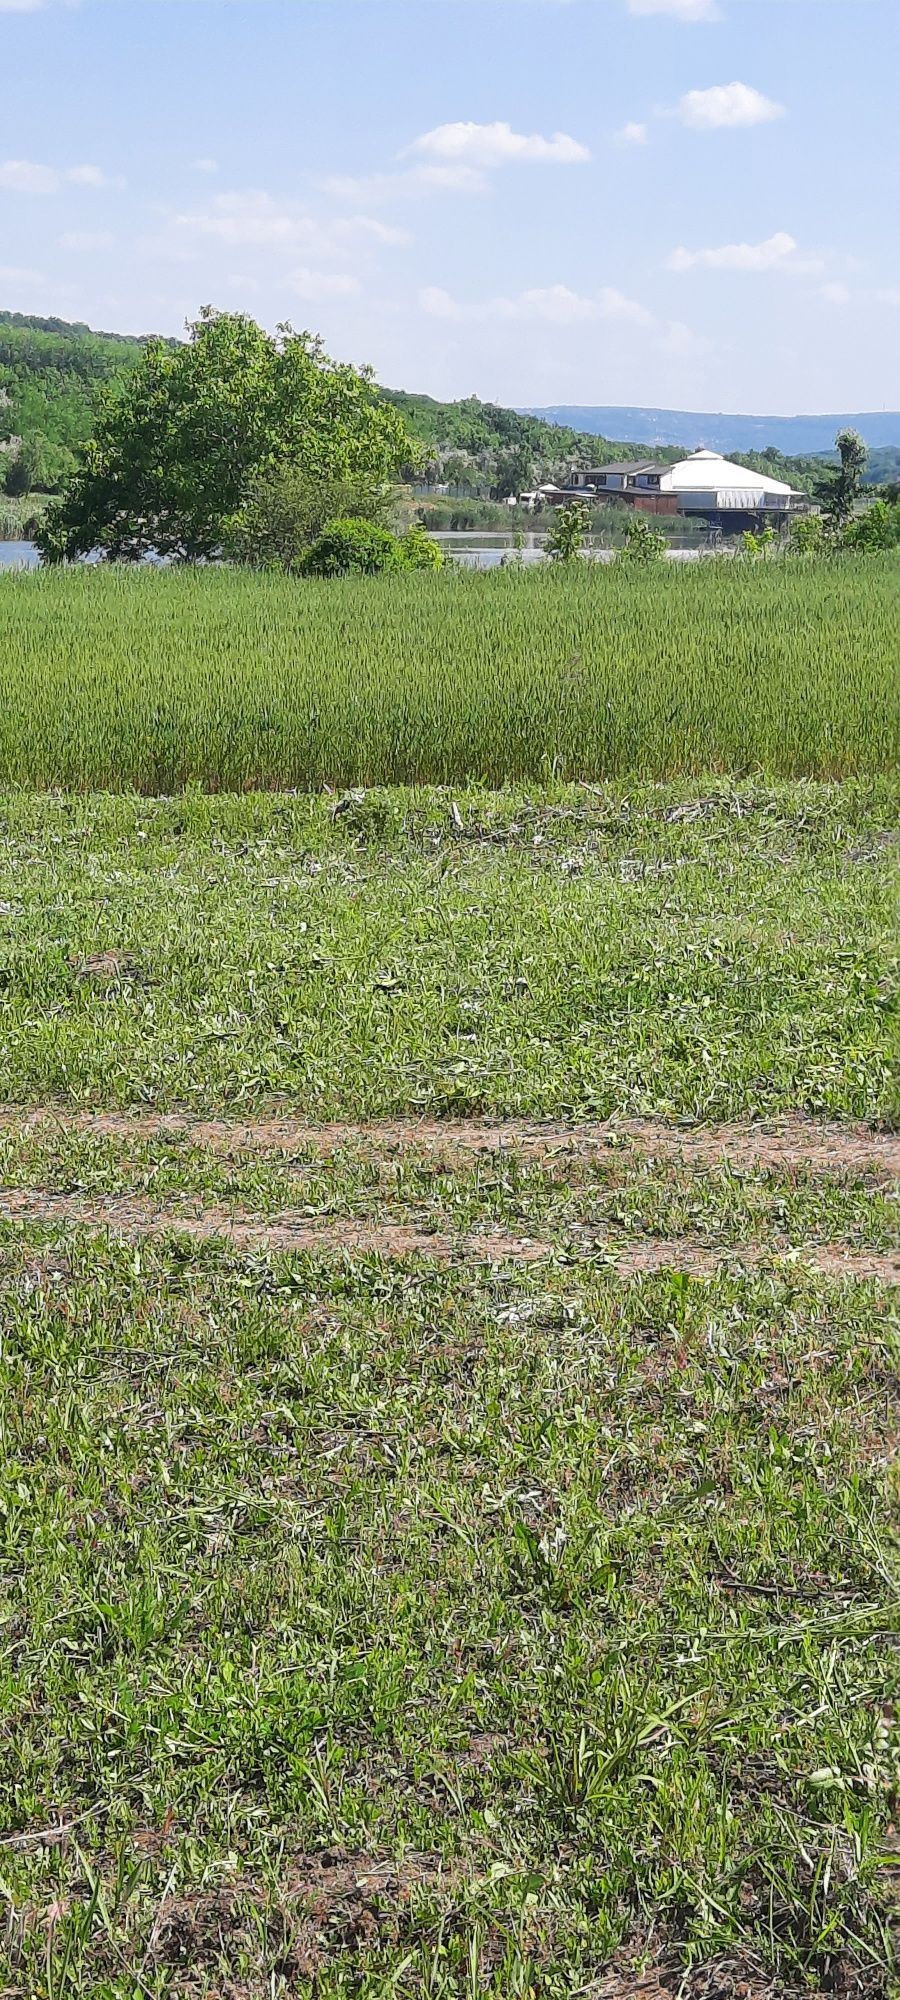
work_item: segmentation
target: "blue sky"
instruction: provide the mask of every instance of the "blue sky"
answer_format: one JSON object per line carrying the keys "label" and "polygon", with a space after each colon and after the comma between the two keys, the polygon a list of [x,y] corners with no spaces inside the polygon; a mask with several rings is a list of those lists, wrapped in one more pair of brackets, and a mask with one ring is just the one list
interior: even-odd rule
{"label": "blue sky", "polygon": [[782,413],[900,406],[900,0],[0,0],[0,305],[124,331],[175,333],[206,302],[317,329],[340,358],[371,362],[384,382],[450,397],[474,392],[509,403],[637,403]]}

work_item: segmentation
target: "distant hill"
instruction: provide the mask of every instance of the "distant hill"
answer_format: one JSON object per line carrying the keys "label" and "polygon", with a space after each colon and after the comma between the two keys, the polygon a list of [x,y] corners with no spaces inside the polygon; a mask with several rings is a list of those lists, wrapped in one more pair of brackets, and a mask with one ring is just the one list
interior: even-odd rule
{"label": "distant hill", "polygon": [[[435,470],[452,475],[465,473],[465,460],[502,483],[504,472],[510,492],[528,487],[534,478],[566,478],[574,464],[589,464],[598,451],[597,434],[471,397],[447,403],[413,392],[383,388],[380,393],[401,415],[409,433],[438,463]],[[603,438],[603,452],[609,456],[635,455],[644,449],[635,442]],[[662,458],[675,456],[662,450],[657,455]]]}
{"label": "distant hill", "polygon": [[[65,482],[75,466],[77,450],[90,434],[92,403],[98,387],[125,374],[138,360],[144,343],[140,338],[95,332],[83,324],[0,311],[0,451],[7,440],[22,440],[27,444],[34,488],[53,491]],[[0,459],[0,490],[3,484],[3,463]]]}
{"label": "distant hill", "polygon": [[[472,397],[446,403],[412,392],[383,388],[381,393],[400,413],[428,463],[409,469],[412,477],[440,490],[502,499],[544,479],[566,480],[573,465],[589,465],[603,459],[651,455],[663,461],[702,442],[736,454],[760,469],[799,486],[813,487],[822,468],[809,454],[829,451],[837,428],[849,421],[879,450],[870,458],[868,480],[896,478],[900,453],[900,416],[803,418],[728,417],[624,407],[580,408],[561,406],[538,412],[518,411]],[[0,311],[0,493],[58,492],[72,475],[80,448],[91,434],[94,399],[100,386],[122,380],[137,362],[147,339],[93,331],[84,324]]]}
{"label": "distant hill", "polygon": [[857,429],[870,447],[900,447],[900,411],[784,417],[685,411],[629,406],[565,406],[531,408],[522,413],[578,431],[608,437],[626,437],[646,446],[678,446],[690,451],[701,445],[727,453],[759,451],[773,445],[780,453],[791,456],[830,452],[837,430],[847,426]]}

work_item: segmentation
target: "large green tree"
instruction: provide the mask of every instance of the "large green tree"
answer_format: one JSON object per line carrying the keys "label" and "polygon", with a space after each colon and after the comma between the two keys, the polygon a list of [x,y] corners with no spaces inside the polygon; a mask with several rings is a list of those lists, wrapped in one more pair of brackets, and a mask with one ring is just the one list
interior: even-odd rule
{"label": "large green tree", "polygon": [[136,560],[150,552],[185,562],[208,559],[220,552],[227,523],[233,522],[260,476],[290,465],[314,483],[347,482],[377,489],[414,453],[400,414],[382,401],[370,373],[331,361],[316,337],[283,326],[271,337],[250,318],[205,308],[181,347],[152,341],[124,382],[101,391],[96,408],[94,435],[62,500],[51,509],[39,539],[45,560],[58,561],[96,550],[113,560]]}

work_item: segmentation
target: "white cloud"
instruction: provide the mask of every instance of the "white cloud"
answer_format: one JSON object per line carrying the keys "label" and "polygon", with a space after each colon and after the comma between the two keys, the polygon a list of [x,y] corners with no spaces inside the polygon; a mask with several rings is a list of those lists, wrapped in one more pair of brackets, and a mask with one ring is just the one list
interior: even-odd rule
{"label": "white cloud", "polygon": [[407,178],[420,186],[470,194],[482,192],[489,184],[484,173],[480,169],[464,164],[425,164],[415,168]]}
{"label": "white cloud", "polygon": [[442,125],[419,136],[400,152],[399,159],[412,164],[363,176],[329,175],[319,183],[325,192],[341,200],[375,203],[397,198],[421,196],[435,191],[469,195],[482,194],[491,187],[490,172],[511,163],[566,165],[584,162],[591,157],[588,148],[568,134],[558,132],[551,136],[519,134],[505,121],[483,124],[461,121]]}
{"label": "white cloud", "polygon": [[560,283],[548,287],[528,289],[514,296],[498,296],[469,303],[459,301],[442,287],[427,287],[418,293],[419,308],[427,317],[457,324],[472,323],[500,325],[510,322],[559,328],[616,323],[642,331],[663,354],[685,357],[706,351],[707,344],[681,322],[660,320],[648,308],[612,287],[603,287],[593,295],[581,295]]}
{"label": "white cloud", "polygon": [[378,202],[400,196],[422,194],[434,189],[467,194],[483,193],[490,184],[482,171],[463,164],[420,164],[402,171],[373,174],[366,176],[332,175],[324,177],[320,183],[323,191],[341,200]]}
{"label": "white cloud", "polygon": [[785,107],[766,97],[754,88],[739,81],[702,90],[691,90],[680,98],[678,109],[682,122],[693,129],[706,131],[729,128],[746,128],[773,121],[784,115]]}
{"label": "white cloud", "polygon": [[204,174],[215,174],[218,170],[218,164],[216,160],[210,157],[202,157],[192,161],[192,166],[194,171]]}
{"label": "white cloud", "polygon": [[786,232],[780,231],[756,244],[742,242],[691,250],[682,245],[672,251],[666,260],[666,269],[675,272],[685,272],[696,269],[727,270],[749,272],[763,272],[782,267],[796,257],[798,247],[795,239]]}
{"label": "white cloud", "polygon": [[0,164],[0,189],[15,192],[35,194],[52,194],[59,187],[59,176],[54,169],[24,160],[8,160]]}
{"label": "white cloud", "polygon": [[119,175],[110,175],[95,164],[79,164],[65,170],[65,179],[74,184],[94,188],[124,188],[126,184],[124,178]]}
{"label": "white cloud", "polygon": [[530,162],[555,165],[581,163],[591,158],[588,148],[569,135],[559,132],[548,138],[538,134],[527,135],[515,132],[508,122],[502,121],[487,124],[460,121],[441,125],[417,138],[405,152],[422,154],[432,159],[476,168],[492,168],[511,163]]}
{"label": "white cloud", "polygon": [[76,184],[94,187],[101,187],[106,184],[106,177],[100,168],[92,164],[81,164],[68,169],[66,178]]}
{"label": "white cloud", "polygon": [[175,215],[170,222],[169,246],[178,252],[193,241],[211,240],[247,248],[297,250],[324,257],[347,254],[348,249],[405,243],[408,239],[405,232],[360,213],[327,223],[289,204],[280,204],[268,193],[233,193],[219,195],[205,208]]}
{"label": "white cloud", "polygon": [[109,247],[114,243],[115,239],[111,231],[101,230],[95,231],[74,229],[63,233],[58,239],[60,247],[77,252],[89,252]]}
{"label": "white cloud", "polygon": [[333,299],[350,297],[358,294],[360,287],[358,279],[352,275],[340,273],[327,273],[301,266],[293,272],[287,280],[288,287],[299,297],[312,303],[326,303]]}
{"label": "white cloud", "polygon": [[41,10],[44,4],[44,0],[0,0],[0,12],[35,12]]}
{"label": "white cloud", "polygon": [[900,307],[900,287],[889,287],[876,290],[875,299],[879,303],[894,307]]}
{"label": "white cloud", "polygon": [[591,328],[620,328],[626,347],[640,338],[644,352],[660,354],[667,360],[689,362],[707,354],[711,344],[679,320],[662,320],[637,300],[607,285],[587,296],[562,284],[549,284],[508,296],[463,302],[439,286],[426,286],[418,296],[418,307],[431,320],[441,320],[458,328],[483,328],[500,335],[513,323],[531,329],[523,345],[538,351],[538,329],[547,327],[554,342],[554,367],[557,371],[571,346],[561,335],[565,329],[575,349],[580,335],[595,343],[598,336]]}
{"label": "white cloud", "polygon": [[648,126],[643,122],[629,121],[618,132],[617,137],[624,143],[635,145],[643,145],[647,143],[648,133]]}
{"label": "white cloud", "polygon": [[675,359],[692,359],[708,352],[711,344],[704,336],[698,335],[683,322],[676,320],[669,320],[659,339],[657,345],[664,354]]}
{"label": "white cloud", "polygon": [[836,306],[844,306],[850,303],[852,295],[849,288],[841,282],[828,282],[821,287],[821,297],[827,302]]}
{"label": "white cloud", "polygon": [[546,323],[558,326],[608,319],[625,319],[640,324],[652,324],[653,316],[641,305],[628,299],[614,288],[606,287],[593,296],[580,295],[565,285],[557,284],[546,287],[529,288],[514,296],[497,296],[485,301],[463,304],[441,287],[427,287],[419,293],[419,303],[423,311],[432,317],[454,320],[509,320]]}
{"label": "white cloud", "polygon": [[722,17],[716,0],[628,0],[628,10],[634,16],[665,15],[690,23],[716,21]]}
{"label": "white cloud", "polygon": [[459,319],[464,316],[462,308],[444,288],[430,286],[419,289],[418,302],[422,311],[429,317],[448,320]]}
{"label": "white cloud", "polygon": [[0,164],[0,189],[14,192],[49,195],[58,192],[64,181],[87,187],[121,186],[125,184],[120,179],[108,177],[99,167],[89,164],[81,164],[62,170],[46,165],[24,160],[8,160]]}
{"label": "white cloud", "polygon": [[0,283],[11,285],[27,284],[42,282],[42,274],[31,268],[5,265],[0,265]]}
{"label": "white cloud", "polygon": [[602,316],[602,310],[597,300],[580,295],[563,285],[557,284],[549,287],[528,289],[513,299],[497,301],[497,305],[511,318],[540,321],[559,326],[576,324]]}

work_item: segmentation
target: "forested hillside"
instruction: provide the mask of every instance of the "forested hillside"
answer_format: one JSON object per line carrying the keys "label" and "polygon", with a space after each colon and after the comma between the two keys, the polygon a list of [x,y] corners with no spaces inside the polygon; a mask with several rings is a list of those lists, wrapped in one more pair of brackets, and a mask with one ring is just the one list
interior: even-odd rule
{"label": "forested hillside", "polygon": [[[0,491],[17,500],[32,493],[59,492],[75,467],[77,450],[90,437],[92,405],[99,388],[124,377],[136,362],[147,339],[95,331],[82,324],[0,312]],[[545,479],[564,480],[573,466],[596,464],[610,457],[650,458],[671,463],[683,449],[616,440],[472,398],[447,403],[408,391],[384,389],[383,395],[401,414],[420,454],[407,471],[420,482],[499,501]],[[823,469],[822,456],[790,457],[773,449],[733,454],[740,462],[810,490]],[[895,480],[900,472],[900,450],[889,447],[871,452],[866,483]]]}
{"label": "forested hillside", "polygon": [[423,456],[419,471],[427,480],[447,480],[450,484],[486,487],[496,499],[529,487],[535,480],[565,477],[574,465],[596,465],[608,456],[650,457],[664,462],[675,460],[679,454],[672,448],[646,449],[635,444],[613,440],[553,423],[473,397],[448,403],[410,392],[386,389],[382,393],[402,415],[411,435],[421,444]]}
{"label": "forested hillside", "polygon": [[5,481],[0,466],[0,482],[12,494],[58,490],[74,468],[77,449],[90,434],[92,402],[99,386],[125,374],[138,358],[143,342],[131,337],[91,331],[86,325],[0,312],[0,443],[5,457]]}
{"label": "forested hillside", "polygon": [[[5,461],[5,477],[0,463],[0,482],[13,496],[33,491],[58,491],[74,468],[76,450],[90,435],[92,402],[100,386],[121,377],[133,366],[145,342],[133,337],[94,332],[85,325],[0,312],[0,445]],[[435,483],[444,479],[501,498],[540,479],[564,477],[574,463],[590,464],[608,453],[675,458],[674,450],[646,454],[642,448],[601,439],[471,398],[452,404],[401,391],[384,390],[385,399],[398,409],[421,450],[420,461],[408,470]]]}

